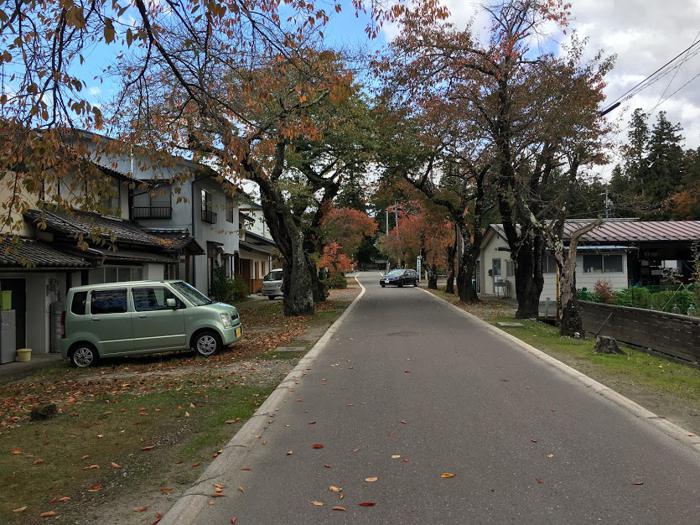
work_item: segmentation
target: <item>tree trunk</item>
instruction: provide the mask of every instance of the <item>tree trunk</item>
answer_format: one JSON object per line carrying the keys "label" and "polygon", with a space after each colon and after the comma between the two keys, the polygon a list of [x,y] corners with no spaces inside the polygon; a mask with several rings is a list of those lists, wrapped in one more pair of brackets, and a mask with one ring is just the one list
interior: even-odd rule
{"label": "tree trunk", "polygon": [[291,239],[291,253],[285,256],[283,266],[283,298],[284,312],[286,316],[301,315],[309,315],[314,313],[314,299],[312,275],[309,269],[309,262],[303,247],[303,237],[300,232]]}
{"label": "tree trunk", "polygon": [[472,246],[465,243],[465,246],[461,258],[457,276],[457,288],[460,301],[464,303],[474,303],[479,302],[479,298],[473,283],[476,266],[476,260],[478,257],[478,250]]}
{"label": "tree trunk", "polygon": [[458,232],[456,224],[455,227],[455,236],[452,245],[448,247],[447,252],[447,279],[445,291],[448,293],[454,294],[455,292],[454,284],[455,278],[455,258],[457,250],[458,236]]}
{"label": "tree trunk", "polygon": [[437,266],[433,264],[434,265],[428,265],[427,270],[428,278],[427,287],[430,289],[437,290],[437,283],[438,277]]}
{"label": "tree trunk", "polygon": [[[516,297],[518,304],[516,318],[523,319],[530,319],[537,318],[539,313],[539,301],[544,282],[542,271],[542,259],[544,251],[542,235],[536,234],[533,240],[526,239],[522,241],[516,255],[515,261],[515,279]],[[518,244],[514,243],[510,247]]]}

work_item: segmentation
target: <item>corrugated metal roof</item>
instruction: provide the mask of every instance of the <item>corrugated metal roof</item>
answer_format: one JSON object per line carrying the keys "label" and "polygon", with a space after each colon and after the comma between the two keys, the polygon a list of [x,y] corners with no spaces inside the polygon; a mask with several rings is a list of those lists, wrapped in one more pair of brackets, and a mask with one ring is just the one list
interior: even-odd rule
{"label": "corrugated metal roof", "polygon": [[[700,221],[643,221],[621,220],[607,220],[581,238],[579,242],[596,242],[600,243],[621,242],[689,242],[700,240]],[[580,220],[567,222],[564,228],[564,240],[568,239],[570,234],[593,220],[587,221]],[[491,227],[501,236],[505,238],[505,234],[501,224],[492,224]]]}

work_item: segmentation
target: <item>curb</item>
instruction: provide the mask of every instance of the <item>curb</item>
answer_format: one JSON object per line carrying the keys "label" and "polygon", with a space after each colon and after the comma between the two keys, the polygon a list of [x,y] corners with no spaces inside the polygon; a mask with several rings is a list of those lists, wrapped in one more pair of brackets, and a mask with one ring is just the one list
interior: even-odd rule
{"label": "curb", "polygon": [[586,388],[590,390],[616,405],[635,417],[648,423],[667,436],[672,438],[688,448],[700,458],[700,436],[693,433],[681,427],[654,413],[616,391],[595,380],[544,352],[453,304],[421,287],[420,289],[436,300],[445,304],[463,316],[475,322],[492,333],[509,342],[563,374],[575,380]]}
{"label": "curb", "polygon": [[227,473],[240,470],[236,466],[242,465],[250,450],[260,438],[269,425],[274,414],[284,402],[289,391],[292,391],[304,374],[325,348],[331,338],[365,293],[366,290],[355,274],[354,278],[361,288],[359,294],[298,363],[295,367],[282,381],[251,417],[222,449],[222,453],[212,462],[198,479],[175,503],[164,515],[158,525],[189,525],[195,523],[199,514],[208,506],[208,501],[213,491],[211,483],[221,478]]}

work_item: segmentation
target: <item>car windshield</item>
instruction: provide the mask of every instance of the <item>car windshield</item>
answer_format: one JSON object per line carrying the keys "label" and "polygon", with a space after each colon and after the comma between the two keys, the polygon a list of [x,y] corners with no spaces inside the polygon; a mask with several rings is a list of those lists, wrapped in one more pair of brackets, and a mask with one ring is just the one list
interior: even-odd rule
{"label": "car windshield", "polygon": [[387,275],[387,277],[392,277],[401,276],[404,272],[404,270],[391,270]]}
{"label": "car windshield", "polygon": [[213,301],[207,297],[198,290],[189,284],[183,281],[179,281],[171,284],[173,288],[187,298],[190,302],[196,306],[211,304]]}
{"label": "car windshield", "polygon": [[283,271],[281,270],[275,270],[277,271],[272,271],[266,275],[263,279],[265,281],[278,281],[283,279]]}

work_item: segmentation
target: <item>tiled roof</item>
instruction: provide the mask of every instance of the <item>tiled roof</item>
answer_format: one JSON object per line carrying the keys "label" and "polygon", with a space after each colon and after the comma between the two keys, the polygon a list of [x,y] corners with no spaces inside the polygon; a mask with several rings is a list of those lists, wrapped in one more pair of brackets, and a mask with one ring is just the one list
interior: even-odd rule
{"label": "tiled roof", "polygon": [[90,268],[90,264],[79,257],[61,252],[44,243],[32,239],[20,238],[14,238],[10,236],[0,236],[0,267],[7,268],[29,269],[36,268]]}
{"label": "tiled roof", "polygon": [[[689,242],[700,240],[700,221],[648,221],[626,220],[606,220],[600,225],[582,237],[580,242],[595,242],[599,243],[622,242],[662,242],[666,241]],[[564,228],[565,240],[573,232],[589,222],[584,220],[567,221]],[[501,224],[492,224],[491,226],[500,236],[505,237],[504,231]]]}
{"label": "tiled roof", "polygon": [[204,249],[202,248],[190,234],[188,228],[142,228],[146,232],[165,239],[170,243],[168,249],[179,251],[185,250],[189,253],[196,255],[200,255],[205,253]]}
{"label": "tiled roof", "polygon": [[81,236],[87,240],[97,237],[107,243],[112,242],[157,247],[166,251],[171,248],[169,240],[146,231],[137,224],[130,221],[107,217],[94,213],[78,211],[48,210],[31,209],[24,213],[26,221],[38,227],[45,225],[46,230],[73,238]]}

